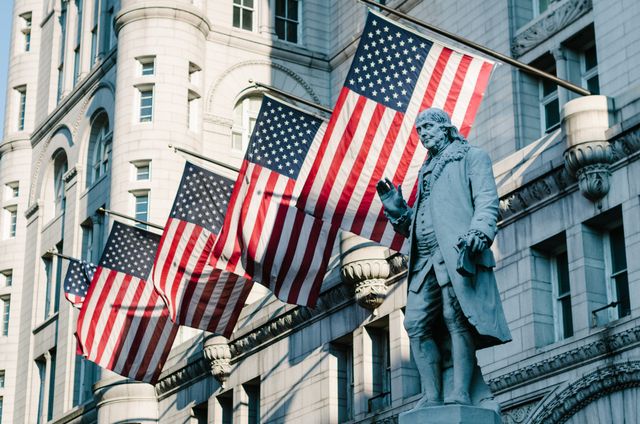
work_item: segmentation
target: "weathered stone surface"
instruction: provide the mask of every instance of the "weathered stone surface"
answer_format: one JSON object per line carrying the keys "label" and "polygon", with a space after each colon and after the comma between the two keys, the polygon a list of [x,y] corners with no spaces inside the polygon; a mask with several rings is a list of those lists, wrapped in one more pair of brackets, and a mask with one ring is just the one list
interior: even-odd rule
{"label": "weathered stone surface", "polygon": [[399,415],[399,424],[500,424],[501,420],[497,413],[493,410],[469,406],[451,405],[440,406],[408,411]]}

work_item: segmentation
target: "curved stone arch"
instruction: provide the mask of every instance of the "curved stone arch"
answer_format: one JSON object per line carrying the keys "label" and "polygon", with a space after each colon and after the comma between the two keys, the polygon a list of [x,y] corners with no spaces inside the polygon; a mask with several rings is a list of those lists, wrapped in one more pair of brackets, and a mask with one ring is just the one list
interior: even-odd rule
{"label": "curved stone arch", "polygon": [[530,424],[559,424],[567,422],[573,415],[594,401],[615,392],[627,389],[640,387],[640,361],[632,361],[601,368],[583,377],[555,395],[550,401],[546,402],[532,418]]}
{"label": "curved stone arch", "polygon": [[74,144],[73,142],[72,133],[67,125],[60,124],[43,143],[41,150],[32,172],[33,177],[30,188],[29,201],[29,206],[35,203],[37,193],[41,192],[37,189],[42,186],[43,175],[42,170],[42,165],[46,158],[47,162],[53,157],[53,153],[58,151],[61,147],[64,149],[68,159],[69,157],[69,151]]}
{"label": "curved stone arch", "polygon": [[[101,81],[85,98],[78,112],[72,128],[72,135],[75,140],[77,135],[78,134],[83,135],[86,126],[84,125],[94,114],[96,109],[100,108],[104,108],[107,112],[109,116],[110,122],[113,122],[113,113],[115,106],[115,87],[110,81]],[[106,99],[100,92],[101,90],[106,90]]]}
{"label": "curved stone arch", "polygon": [[[224,117],[232,113],[234,105],[229,102],[237,100],[237,93],[246,91],[250,85],[248,81],[250,79],[266,81],[271,81],[274,71],[286,77],[295,82],[297,86],[303,89],[302,95],[307,97],[317,103],[321,103],[320,99],[313,89],[299,74],[287,67],[281,64],[266,60],[248,60],[234,65],[225,70],[222,74],[212,85],[207,94],[207,112],[219,117]],[[222,102],[214,102],[222,85],[230,87],[229,91],[233,91],[233,96],[220,96],[225,100]],[[260,73],[255,71],[260,69]]]}

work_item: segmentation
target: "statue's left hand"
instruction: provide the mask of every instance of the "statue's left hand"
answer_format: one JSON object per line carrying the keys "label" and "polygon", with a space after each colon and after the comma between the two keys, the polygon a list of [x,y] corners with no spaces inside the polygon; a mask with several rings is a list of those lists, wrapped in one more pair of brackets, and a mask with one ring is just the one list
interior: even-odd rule
{"label": "statue's left hand", "polygon": [[485,235],[472,230],[467,233],[465,237],[467,245],[470,249],[471,253],[475,254],[479,253],[488,247],[488,242]]}

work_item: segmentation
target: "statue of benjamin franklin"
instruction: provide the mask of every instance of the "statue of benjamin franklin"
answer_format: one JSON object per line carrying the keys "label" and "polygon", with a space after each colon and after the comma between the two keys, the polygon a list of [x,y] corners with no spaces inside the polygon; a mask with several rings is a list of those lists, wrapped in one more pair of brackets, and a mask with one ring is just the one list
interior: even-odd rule
{"label": "statue of benjamin franklin", "polygon": [[[489,248],[495,236],[499,202],[490,158],[483,150],[469,145],[451,122],[447,113],[440,109],[430,108],[421,112],[416,121],[416,129],[422,144],[428,149],[428,157],[420,170],[418,193],[413,209],[409,207],[403,198],[400,186],[396,189],[389,179],[378,181],[377,189],[385,209],[385,213],[397,232],[410,239],[410,249],[407,304],[404,324],[410,338],[411,349],[420,374],[423,394],[415,409],[446,404],[471,405],[483,406],[484,402],[491,401],[491,394],[478,368],[475,355],[476,350],[510,341],[511,337],[503,311],[493,271],[495,260]],[[443,377],[445,368],[450,369],[454,372],[449,371],[447,379]]]}

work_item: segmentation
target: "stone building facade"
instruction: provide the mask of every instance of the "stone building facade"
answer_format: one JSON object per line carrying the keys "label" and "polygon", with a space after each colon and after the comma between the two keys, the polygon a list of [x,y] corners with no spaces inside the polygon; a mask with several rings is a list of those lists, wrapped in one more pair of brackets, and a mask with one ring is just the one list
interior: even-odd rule
{"label": "stone building facade", "polygon": [[[76,356],[74,335],[77,312],[62,298],[61,282],[67,265],[50,252],[98,261],[112,219],[96,212],[102,206],[156,223],[164,223],[178,183],[184,159],[166,146],[170,143],[238,166],[263,94],[248,79],[266,83],[331,108],[344,80],[362,30],[366,8],[355,1],[323,0],[14,0],[5,128],[0,148],[0,306],[0,402],[2,422],[31,423],[150,423],[396,422],[399,413],[413,406],[421,389],[402,324],[407,291],[402,258],[381,247],[363,247],[363,239],[343,233],[316,309],[286,305],[263,293],[253,293],[230,340],[183,328],[157,385],[129,382]],[[603,96],[581,97],[502,64],[495,70],[469,140],[490,152],[501,199],[500,231],[494,246],[498,284],[514,341],[478,352],[478,360],[502,408],[504,423],[553,423],[640,422],[640,264],[640,152],[640,2],[629,0],[520,0],[477,2],[434,0],[386,0],[388,5],[560,76]]]}

